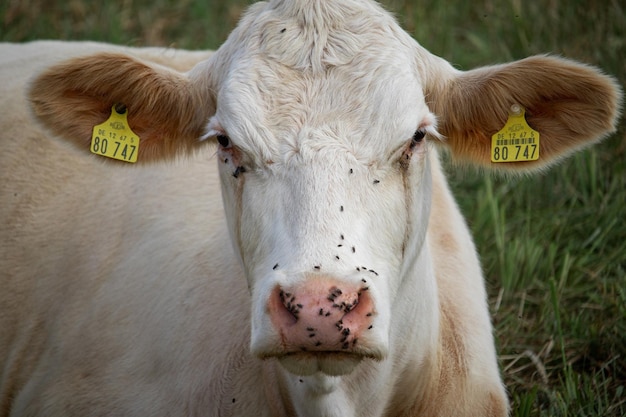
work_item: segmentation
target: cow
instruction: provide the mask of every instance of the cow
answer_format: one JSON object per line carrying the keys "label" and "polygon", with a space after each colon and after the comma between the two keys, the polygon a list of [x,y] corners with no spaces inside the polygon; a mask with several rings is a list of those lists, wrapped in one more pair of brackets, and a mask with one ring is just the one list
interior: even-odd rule
{"label": "cow", "polygon": [[[470,233],[449,189],[439,155],[446,151],[458,160],[495,171],[529,173],[545,169],[578,149],[592,145],[614,131],[622,95],[615,80],[593,67],[555,56],[539,56],[462,72],[415,42],[379,4],[368,0],[272,0],[251,5],[225,43],[215,53],[152,48],[133,48],[93,43],[46,41],[1,45],[0,191],[0,416],[321,416],[332,417],[417,416],[507,416],[510,407],[498,367],[482,272]],[[532,156],[507,159],[494,140],[513,140]],[[519,122],[509,136],[498,136],[514,116]]]}

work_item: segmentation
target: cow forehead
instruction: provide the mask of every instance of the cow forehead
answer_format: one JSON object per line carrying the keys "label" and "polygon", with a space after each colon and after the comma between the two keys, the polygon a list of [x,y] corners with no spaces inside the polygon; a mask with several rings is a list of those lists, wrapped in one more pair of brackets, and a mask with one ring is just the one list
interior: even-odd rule
{"label": "cow forehead", "polygon": [[241,147],[249,146],[251,151],[262,149],[272,159],[283,153],[285,142],[296,148],[304,141],[316,141],[318,147],[323,141],[353,149],[361,154],[384,155],[412,136],[417,128],[433,119],[425,103],[415,60],[414,43],[392,18],[383,14],[373,14],[367,24],[349,19],[343,21],[337,16],[329,29],[317,22],[314,29],[299,24],[293,16],[284,17],[279,13],[261,13],[249,22],[243,21],[248,33],[240,36],[238,45],[228,45],[239,48],[218,90],[216,121]]}

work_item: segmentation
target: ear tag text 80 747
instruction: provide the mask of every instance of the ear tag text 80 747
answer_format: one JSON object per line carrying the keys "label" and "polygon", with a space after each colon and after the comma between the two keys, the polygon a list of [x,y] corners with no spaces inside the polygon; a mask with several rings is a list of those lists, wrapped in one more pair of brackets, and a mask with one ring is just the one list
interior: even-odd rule
{"label": "ear tag text 80 747", "polygon": [[513,105],[509,113],[509,117],[506,123],[502,129],[492,136],[491,155],[491,161],[495,163],[506,162],[516,162],[533,161],[539,159],[539,133],[531,128],[526,121],[524,108],[518,105]]}
{"label": "ear tag text 80 747", "polygon": [[92,153],[126,162],[135,163],[137,159],[139,144],[139,137],[130,129],[127,119],[128,112],[126,108],[122,106],[114,105],[111,110],[111,115],[104,123],[94,126],[92,136],[91,145],[90,149]]}

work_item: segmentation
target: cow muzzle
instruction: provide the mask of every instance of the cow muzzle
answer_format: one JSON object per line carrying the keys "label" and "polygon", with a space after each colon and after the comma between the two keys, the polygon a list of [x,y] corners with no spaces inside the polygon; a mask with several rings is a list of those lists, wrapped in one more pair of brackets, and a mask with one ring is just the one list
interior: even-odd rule
{"label": "cow muzzle", "polygon": [[379,338],[373,330],[377,314],[368,281],[363,279],[357,283],[348,283],[326,276],[311,276],[299,284],[290,286],[276,286],[270,294],[267,309],[273,330],[278,340],[269,356],[277,357],[285,369],[297,375],[310,375],[317,372],[321,372],[331,375],[341,375],[349,373],[365,358],[381,359],[383,354],[380,348]]}

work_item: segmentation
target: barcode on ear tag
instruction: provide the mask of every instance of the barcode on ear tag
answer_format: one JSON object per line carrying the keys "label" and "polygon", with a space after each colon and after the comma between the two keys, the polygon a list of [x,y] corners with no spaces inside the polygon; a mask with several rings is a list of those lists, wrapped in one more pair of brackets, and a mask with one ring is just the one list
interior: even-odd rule
{"label": "barcode on ear tag", "polygon": [[502,129],[492,136],[491,157],[491,161],[495,163],[508,162],[516,162],[533,161],[539,159],[539,133],[531,128],[527,123],[525,117],[525,109],[515,104],[511,109],[508,120]]}
{"label": "barcode on ear tag", "polygon": [[115,104],[111,110],[111,116],[103,123],[95,126],[93,130],[90,150],[92,153],[114,159],[131,163],[136,163],[139,146],[139,138],[130,128],[127,120],[128,110],[125,108],[117,110]]}

